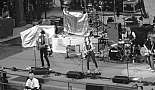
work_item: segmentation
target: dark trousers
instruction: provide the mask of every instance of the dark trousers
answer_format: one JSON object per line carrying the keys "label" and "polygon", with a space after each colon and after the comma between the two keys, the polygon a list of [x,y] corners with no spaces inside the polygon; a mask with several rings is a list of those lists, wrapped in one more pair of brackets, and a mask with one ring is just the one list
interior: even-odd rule
{"label": "dark trousers", "polygon": [[154,64],[153,55],[149,55],[151,56],[147,56],[147,61],[150,66],[150,68],[154,70]]}
{"label": "dark trousers", "polygon": [[42,66],[44,66],[44,62],[43,57],[44,57],[47,63],[48,67],[50,67],[49,58],[48,60],[48,55],[47,48],[40,48],[40,55]]}
{"label": "dark trousers", "polygon": [[87,63],[87,70],[89,70],[89,66],[90,58],[92,58],[94,65],[95,63],[96,68],[98,68],[97,61],[96,63],[95,57],[95,53],[92,51],[88,52],[88,54],[86,55]]}

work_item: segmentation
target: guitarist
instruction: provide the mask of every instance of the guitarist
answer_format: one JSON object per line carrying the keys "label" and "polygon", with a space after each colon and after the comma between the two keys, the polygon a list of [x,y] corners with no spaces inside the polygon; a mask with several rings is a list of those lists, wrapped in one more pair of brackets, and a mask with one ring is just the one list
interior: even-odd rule
{"label": "guitarist", "polygon": [[152,37],[150,36],[148,36],[148,39],[144,45],[144,46],[146,49],[145,56],[146,54],[148,65],[149,63],[150,69],[151,71],[155,71],[154,66],[153,55],[151,54],[155,52],[152,51],[155,49],[154,44],[155,42],[154,42]]}
{"label": "guitarist", "polygon": [[49,44],[49,40],[47,34],[46,36],[45,31],[42,30],[40,33],[40,35],[37,41],[37,46],[40,51],[40,55],[42,66],[43,67],[44,67],[44,63],[43,56],[46,60],[47,64],[47,68],[50,68],[50,65],[48,57],[48,53],[47,49]]}
{"label": "guitarist", "polygon": [[93,50],[94,48],[91,41],[90,42],[90,37],[88,36],[89,37],[85,37],[84,42],[85,40],[84,46],[83,50],[84,49],[85,58],[87,59],[87,73],[90,73],[89,63],[90,61],[90,57],[92,59],[94,64],[95,64],[96,70],[95,68],[95,73],[100,73],[98,71],[98,67],[97,63],[95,59],[95,54]]}

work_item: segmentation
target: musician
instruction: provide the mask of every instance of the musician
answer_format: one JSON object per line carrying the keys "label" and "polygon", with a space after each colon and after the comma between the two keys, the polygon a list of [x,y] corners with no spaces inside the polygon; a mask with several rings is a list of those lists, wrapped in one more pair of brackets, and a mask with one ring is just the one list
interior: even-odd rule
{"label": "musician", "polygon": [[25,87],[25,89],[23,90],[39,90],[40,87],[38,79],[34,77],[34,76],[33,72],[29,72],[29,77],[26,82]]}
{"label": "musician", "polygon": [[152,37],[150,36],[148,36],[148,40],[145,42],[144,46],[146,49],[145,57],[146,56],[147,57],[147,61],[150,67],[149,69],[152,71],[155,71],[154,66],[154,62],[152,53],[154,53],[154,51],[153,51],[155,48],[154,44],[155,46],[155,42],[154,42]]}
{"label": "musician", "polygon": [[134,32],[132,31],[131,31],[130,27],[126,27],[126,31],[123,35],[122,33],[122,39],[130,39],[128,40],[132,41],[136,39],[136,36]]}
{"label": "musician", "polygon": [[50,68],[50,65],[48,57],[48,51],[47,51],[49,44],[49,40],[47,35],[46,35],[44,30],[41,30],[40,35],[37,41],[37,46],[40,51],[40,55],[42,66],[43,68],[44,66],[44,62],[43,57],[44,57],[47,63],[47,65],[48,67],[46,68]]}
{"label": "musician", "polygon": [[90,57],[95,65],[96,69],[95,68],[95,73],[100,73],[98,71],[98,67],[97,63],[95,59],[95,54],[93,50],[94,48],[91,41],[90,42],[90,38],[88,35],[86,38],[85,36],[84,42],[85,40],[84,47],[84,52],[86,56],[85,57],[87,60],[87,73],[90,73],[89,63],[90,61]]}
{"label": "musician", "polygon": [[[127,40],[127,44],[131,46],[128,47],[131,49],[129,49],[132,55],[134,52],[134,48],[136,36],[134,32],[132,31],[131,31],[130,27],[126,27],[126,31],[123,35],[122,33],[122,38],[123,40]],[[126,43],[125,42],[125,44],[126,44]]]}

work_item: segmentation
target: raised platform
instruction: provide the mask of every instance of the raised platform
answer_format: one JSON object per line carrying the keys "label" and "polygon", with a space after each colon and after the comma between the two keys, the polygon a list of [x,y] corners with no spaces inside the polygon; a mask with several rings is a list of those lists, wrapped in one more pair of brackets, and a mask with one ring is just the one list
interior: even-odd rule
{"label": "raised platform", "polygon": [[[90,79],[92,78],[77,79],[67,78],[67,77],[63,75],[57,76],[56,75],[51,73],[51,74],[47,76],[43,75],[38,75],[37,77],[42,79],[44,80],[43,87],[44,88],[51,87],[60,88],[56,90],[67,90],[68,87],[68,83],[73,89],[78,90],[86,90],[86,88],[87,84],[100,86],[106,88],[110,88],[104,90],[135,90],[137,89],[132,89],[133,87],[136,83],[124,84],[113,83],[111,79],[103,79],[105,78],[99,79]],[[66,56],[66,54],[55,53],[54,52],[53,57],[49,57],[51,65],[51,68],[55,71],[62,73],[66,73],[69,71],[82,71],[82,61],[81,59],[77,57],[65,58]],[[23,51],[19,53],[4,59],[0,61],[0,66],[9,67],[16,67],[22,69],[24,69],[29,66],[34,66],[34,49],[32,48],[28,48],[30,49],[23,49]],[[115,76],[123,75],[127,76],[127,64],[114,63],[110,62],[104,62],[104,60],[97,60],[97,62],[99,66],[99,70],[101,73],[101,77],[109,78],[113,78]],[[129,63],[129,76],[134,77],[142,78],[142,80],[153,81],[153,78],[155,78],[155,72],[148,71],[147,69],[148,65],[147,64],[139,63]],[[28,76],[28,72],[24,72],[20,71],[20,72],[17,71],[6,70],[8,73],[20,75],[23,75],[21,76],[12,75],[8,74],[10,84],[11,83],[16,83],[16,85],[24,85],[25,79],[23,76]],[[38,67],[42,65],[41,64],[39,58],[39,51],[36,51],[36,58],[37,62],[36,62]],[[86,60],[84,60],[83,63],[83,67],[84,67],[83,71],[86,72]],[[91,70],[95,69],[94,68],[94,64],[92,62],[91,65]],[[100,89],[102,90],[104,88]],[[44,89],[47,90],[49,89]],[[55,90],[57,89],[52,89]]]}

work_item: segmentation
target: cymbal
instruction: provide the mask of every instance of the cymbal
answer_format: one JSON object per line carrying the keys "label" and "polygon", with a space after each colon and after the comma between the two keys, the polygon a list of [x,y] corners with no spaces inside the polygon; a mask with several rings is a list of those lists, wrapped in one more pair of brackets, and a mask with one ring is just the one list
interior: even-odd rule
{"label": "cymbal", "polygon": [[150,35],[151,38],[154,38],[155,36],[155,35]]}
{"label": "cymbal", "polygon": [[108,40],[110,38],[104,38],[102,39]]}

